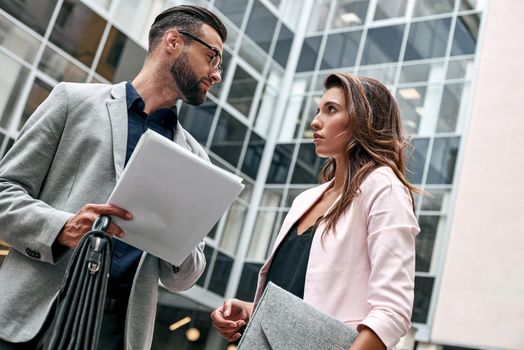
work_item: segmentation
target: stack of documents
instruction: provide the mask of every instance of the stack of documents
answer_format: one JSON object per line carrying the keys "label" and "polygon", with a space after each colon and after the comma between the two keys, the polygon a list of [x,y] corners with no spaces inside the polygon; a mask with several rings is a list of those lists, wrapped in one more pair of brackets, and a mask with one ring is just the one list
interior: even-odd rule
{"label": "stack of documents", "polygon": [[131,157],[108,202],[131,212],[134,216],[132,220],[128,221],[113,217],[114,222],[126,232],[121,240],[177,266],[181,263],[208,233],[243,189],[242,178],[228,172],[204,160],[182,147],[153,131],[148,130],[140,139]]}

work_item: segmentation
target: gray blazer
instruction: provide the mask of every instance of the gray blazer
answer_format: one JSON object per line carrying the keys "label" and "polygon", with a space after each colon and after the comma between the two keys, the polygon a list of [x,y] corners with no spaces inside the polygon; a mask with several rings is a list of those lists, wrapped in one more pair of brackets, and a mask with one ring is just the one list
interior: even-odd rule
{"label": "gray blazer", "polygon": [[[13,342],[23,342],[32,339],[40,329],[58,292],[72,249],[62,253],[52,250],[52,245],[65,222],[87,203],[105,203],[123,171],[127,144],[127,111],[125,82],[116,85],[59,83],[29,119],[12,148],[0,162],[0,239],[11,245],[11,250],[0,270],[0,338]],[[146,349],[151,347],[155,319],[159,279],[169,291],[179,291],[189,289],[197,280],[205,268],[204,245],[202,241],[175,273],[170,264],[146,253],[142,255],[132,286],[126,320],[126,349]],[[173,140],[203,158],[209,159],[201,146],[179,124]]]}

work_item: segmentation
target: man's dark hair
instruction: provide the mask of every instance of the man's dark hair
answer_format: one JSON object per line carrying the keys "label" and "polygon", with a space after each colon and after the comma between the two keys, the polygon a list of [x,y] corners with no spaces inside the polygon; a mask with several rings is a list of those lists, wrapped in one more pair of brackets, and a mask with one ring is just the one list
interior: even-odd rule
{"label": "man's dark hair", "polygon": [[161,13],[155,18],[154,22],[149,31],[149,46],[148,50],[150,54],[166,31],[172,28],[193,33],[198,34],[200,28],[203,24],[207,24],[217,31],[223,42],[225,42],[227,38],[227,29],[219,18],[209,10],[203,7],[190,5],[179,5],[167,9]]}

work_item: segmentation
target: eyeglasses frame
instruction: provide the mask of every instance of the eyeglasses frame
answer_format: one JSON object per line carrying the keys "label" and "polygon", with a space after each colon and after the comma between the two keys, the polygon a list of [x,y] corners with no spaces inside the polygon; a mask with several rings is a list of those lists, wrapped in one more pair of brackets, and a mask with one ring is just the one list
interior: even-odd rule
{"label": "eyeglasses frame", "polygon": [[[207,48],[211,50],[215,53],[215,55],[210,63],[211,68],[216,69],[221,73],[222,73],[222,56],[220,52],[217,48],[210,45],[204,41],[193,34],[185,31],[180,31],[179,29],[178,33],[182,34],[191,38],[191,39],[196,41]],[[219,62],[217,66],[215,67],[211,64],[216,58],[217,57],[219,58]]]}

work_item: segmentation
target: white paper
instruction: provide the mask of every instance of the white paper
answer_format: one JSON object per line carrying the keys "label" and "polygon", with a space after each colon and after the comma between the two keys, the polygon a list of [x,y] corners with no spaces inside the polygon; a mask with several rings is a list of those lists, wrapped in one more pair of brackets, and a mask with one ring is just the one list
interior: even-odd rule
{"label": "white paper", "polygon": [[208,233],[243,189],[242,178],[228,172],[204,160],[173,142],[153,131],[148,130],[141,137],[108,202],[131,212],[134,216],[132,220],[128,221],[113,217],[114,222],[125,231],[125,236],[120,240],[178,266]]}

